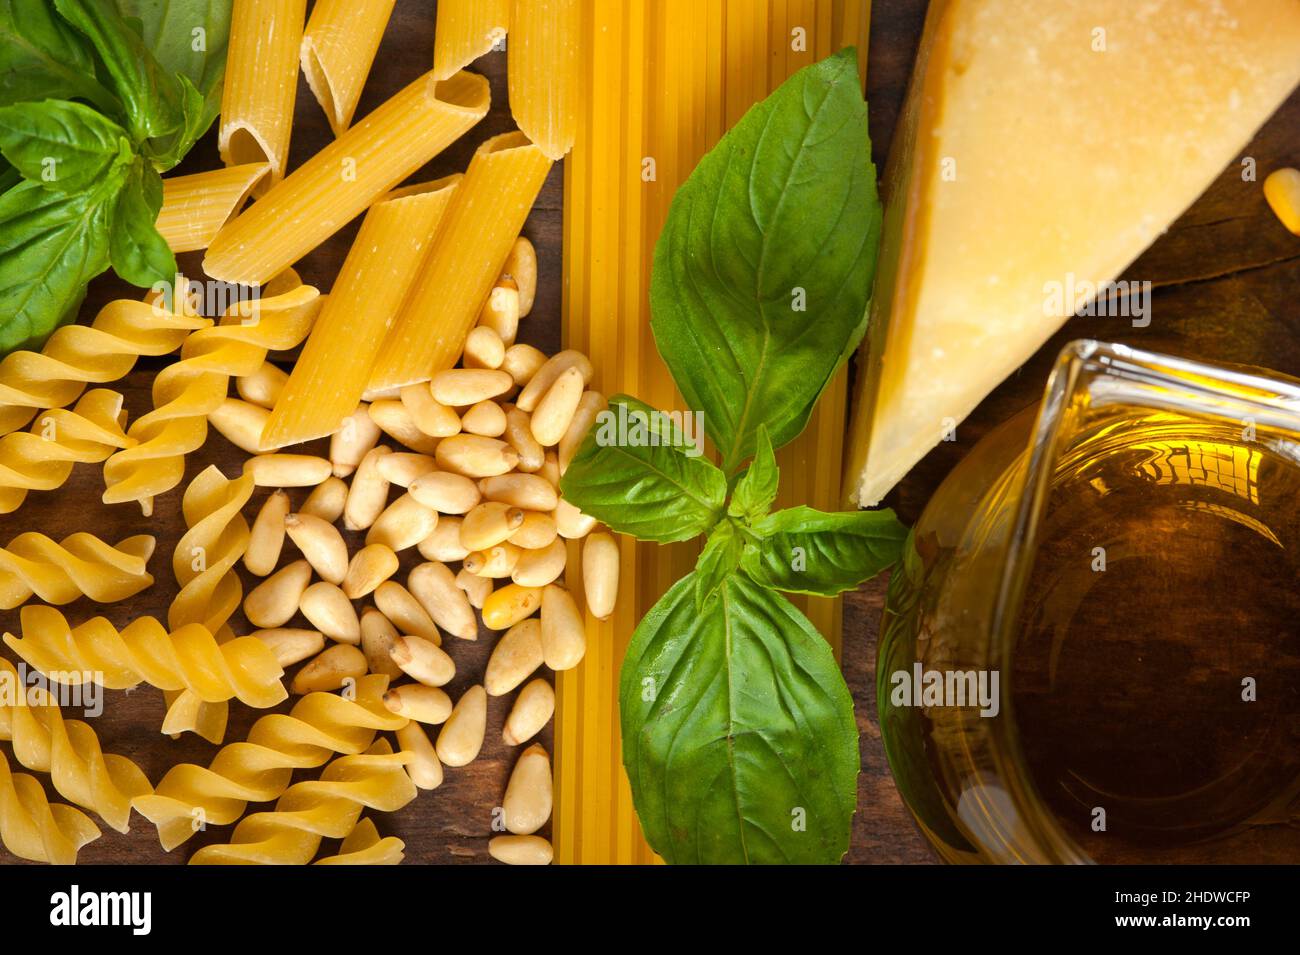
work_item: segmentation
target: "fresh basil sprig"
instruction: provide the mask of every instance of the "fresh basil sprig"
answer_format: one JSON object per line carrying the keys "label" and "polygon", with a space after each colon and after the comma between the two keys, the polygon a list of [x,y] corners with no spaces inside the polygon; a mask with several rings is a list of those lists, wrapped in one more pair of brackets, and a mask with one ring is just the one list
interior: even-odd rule
{"label": "fresh basil sprig", "polygon": [[[863,334],[880,221],[855,54],[847,50],[796,74],[729,132],[678,191],[656,253],[651,295],[656,341],[681,392],[704,413],[705,427],[722,455],[722,469],[705,459],[665,414],[627,396],[615,396],[584,440],[560,482],[564,499],[614,530],[661,543],[708,535],[694,571],[675,584],[641,621],[630,643],[621,672],[620,709],[624,759],[641,823],[651,846],[671,863],[836,863],[847,849],[860,765],[852,699],[825,640],[780,591],[832,595],[854,587],[898,559],[906,531],[890,511],[827,514],[804,506],[770,513],[780,482],[774,450],[799,434],[821,392]],[[796,285],[807,292],[804,315],[785,290]]]}
{"label": "fresh basil sprig", "polygon": [[219,105],[231,0],[0,0],[0,259],[0,355],[21,347],[36,347],[56,326],[74,317],[89,281],[111,265],[128,282],[144,287],[174,278],[175,259],[155,225],[162,197],[161,173],[175,166],[211,124]]}

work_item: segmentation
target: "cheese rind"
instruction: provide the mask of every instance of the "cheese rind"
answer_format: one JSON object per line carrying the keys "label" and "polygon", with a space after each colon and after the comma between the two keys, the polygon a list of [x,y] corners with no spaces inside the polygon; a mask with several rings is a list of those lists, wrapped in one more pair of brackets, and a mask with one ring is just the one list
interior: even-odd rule
{"label": "cheese rind", "polygon": [[869,335],[864,348],[845,485],[851,503],[874,505],[1002,380],[1032,355],[1076,309],[1068,290],[1110,283],[1211,184],[1300,81],[1300,0],[936,0],[931,5],[909,96],[885,178],[886,221]]}

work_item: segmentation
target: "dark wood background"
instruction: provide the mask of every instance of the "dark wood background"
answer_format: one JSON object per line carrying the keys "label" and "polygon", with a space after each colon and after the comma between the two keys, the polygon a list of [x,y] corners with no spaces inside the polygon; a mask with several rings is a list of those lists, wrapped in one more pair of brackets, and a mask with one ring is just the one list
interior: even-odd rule
{"label": "dark wood background", "polygon": [[[1129,271],[1129,276],[1154,282],[1153,320],[1147,329],[1133,329],[1124,319],[1073,319],[958,429],[958,438],[930,454],[890,497],[890,502],[906,520],[914,520],[943,476],[989,428],[1037,400],[1053,359],[1065,342],[1080,337],[1103,338],[1200,358],[1259,364],[1300,376],[1300,241],[1283,229],[1266,207],[1259,182],[1243,182],[1235,165]],[[844,672],[857,703],[863,765],[849,861],[857,863],[931,862],[934,857],[915,828],[893,785],[879,738],[874,694],[875,644],[886,579],[872,581],[845,601]],[[142,613],[164,617],[177,588],[170,574],[170,552],[185,529],[178,508],[183,486],[158,499],[154,518],[144,519],[133,506],[101,506],[102,468],[82,465],[58,493],[34,494],[18,513],[0,518],[0,542],[32,528],[57,537],[86,529],[113,541],[137,532],[157,535],[156,585],[130,601],[103,608],[81,601],[65,609],[74,622],[101,612],[119,625]],[[381,831],[405,839],[408,862],[486,862],[491,810],[499,804],[515,753],[500,743],[500,730],[513,695],[490,701],[487,743],[480,757],[468,767],[447,771],[443,786],[394,815],[375,817]],[[909,77],[926,5],[924,0],[875,0],[868,82],[873,152],[881,169]],[[142,687],[131,693],[108,693],[105,714],[94,722],[108,750],[135,758],[155,783],[176,761],[208,762],[217,748],[191,736],[173,742],[157,733],[164,712],[160,693]],[[522,327],[521,339],[549,351],[559,347],[562,169],[555,167],[525,228],[540,252],[538,303]],[[430,66],[432,45],[431,3],[400,0],[358,112],[361,116]],[[183,862],[193,847],[221,839],[227,828],[201,834],[171,855],[161,852],[152,826],[137,816],[130,835],[108,834],[82,851],[81,861],[100,863]],[[504,56],[492,53],[475,66],[492,80],[493,107],[487,119],[415,177],[425,180],[463,169],[479,141],[513,127],[506,98]],[[1257,159],[1260,180],[1276,166],[1300,164],[1300,99],[1291,99],[1243,154]],[[304,84],[300,84],[290,165],[295,167],[329,140],[328,123]],[[304,280],[328,290],[357,229],[354,222],[299,264]],[[233,477],[240,472],[245,455],[214,434],[187,465],[186,482],[211,463]],[[481,674],[492,644],[452,641],[460,673],[447,689],[455,697]],[[150,408],[149,387],[161,361],[145,361],[121,384],[132,420]],[[85,323],[105,301],[140,293],[107,275],[93,283],[81,319]],[[214,133],[198,145],[179,172],[197,171],[218,165]],[[235,704],[227,739],[240,738],[260,714]],[[17,630],[18,612],[0,613],[0,629]],[[197,275],[201,254],[181,256],[182,268]],[[550,748],[550,729],[540,738]]]}

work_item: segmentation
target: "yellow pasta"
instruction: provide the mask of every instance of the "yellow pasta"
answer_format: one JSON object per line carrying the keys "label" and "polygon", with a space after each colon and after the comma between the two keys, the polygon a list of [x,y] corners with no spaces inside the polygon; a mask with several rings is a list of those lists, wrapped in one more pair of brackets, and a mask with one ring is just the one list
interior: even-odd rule
{"label": "yellow pasta", "polygon": [[210,245],[202,267],[209,276],[229,282],[260,284],[281,272],[339,230],[383,195],[461,136],[487,113],[490,97],[487,80],[474,74],[460,73],[440,83],[428,73],[401,90],[271,189],[263,198],[221,230]]}
{"label": "yellow pasta", "polygon": [[221,109],[218,145],[222,160],[228,167],[263,161],[270,165],[270,174],[257,188],[258,195],[265,191],[265,186],[279,182],[286,173],[297,86],[300,50],[304,28],[306,0],[235,0],[232,10]]}
{"label": "yellow pasta", "polygon": [[279,797],[289,786],[294,770],[322,766],[335,754],[362,754],[373,742],[377,731],[396,731],[408,722],[387,709],[381,700],[388,687],[388,677],[374,674],[357,679],[354,698],[319,691],[304,696],[289,713],[262,716],[253,726],[246,741],[230,743],[218,752],[208,767],[182,763],[168,771],[153,793],[136,799],[133,806],[157,826],[163,848],[169,851],[192,837],[198,821],[208,825],[225,825],[239,820],[249,802],[268,802]]}
{"label": "yellow pasta", "polygon": [[355,412],[370,376],[379,349],[431,243],[462,177],[458,175],[395,191],[371,207],[337,277],[329,297],[262,433],[262,450],[270,450],[332,434]]}
{"label": "yellow pasta", "polygon": [[349,126],[396,0],[316,0],[304,34],[301,49],[301,68],[315,97],[325,111],[336,137]]}
{"label": "yellow pasta", "polygon": [[422,269],[379,353],[368,391],[381,392],[429,379],[435,372],[452,366],[461,352],[464,341],[501,270],[551,166],[551,161],[519,131],[493,137],[480,145],[451,201]]}
{"label": "yellow pasta", "polygon": [[135,442],[122,431],[126,418],[121,394],[104,389],[95,389],[82,396],[74,410],[54,409],[41,414],[33,424],[30,432],[15,432],[0,436],[0,513],[8,514],[19,508],[31,490],[47,491],[61,487],[68,479],[76,463],[101,463],[115,451],[131,446]]}
{"label": "yellow pasta", "polygon": [[147,572],[147,563],[155,548],[155,538],[147,535],[130,536],[113,546],[86,532],[75,533],[58,542],[36,531],[19,535],[0,551],[0,609],[7,610],[24,604],[34,594],[48,603],[65,604],[84,596],[101,603],[116,602],[140,592],[152,584],[154,578]]}
{"label": "yellow pasta", "polygon": [[510,0],[439,0],[435,30],[434,75],[440,79],[448,78],[495,47],[500,47],[506,36],[509,25]]}
{"label": "yellow pasta", "polygon": [[267,175],[271,167],[267,162],[255,162],[183,176],[173,176],[163,180],[163,203],[155,225],[173,252],[178,253],[205,249],[218,232],[242,207],[255,188]]}
{"label": "yellow pasta", "polygon": [[94,730],[84,721],[64,719],[59,707],[45,687],[25,687],[12,663],[0,657],[0,680],[8,685],[7,692],[0,693],[0,739],[10,740],[16,760],[29,770],[49,774],[56,791],[71,803],[95,812],[119,832],[128,832],[132,798],[152,792],[152,787],[142,770],[132,761],[122,756],[104,753]]}
{"label": "yellow pasta", "polygon": [[314,864],[319,865],[397,865],[403,860],[405,844],[400,838],[390,836],[381,838],[372,820],[366,817],[342,841],[338,854],[318,859]]}
{"label": "yellow pasta", "polygon": [[318,780],[301,781],[288,788],[277,800],[274,810],[249,815],[238,823],[228,844],[212,844],[199,849],[188,862],[194,865],[229,864],[306,865],[312,860],[324,838],[345,838],[356,829],[363,808],[381,812],[395,812],[415,799],[417,790],[404,768],[411,755],[406,752],[394,754],[388,741],[381,738],[363,754],[342,756],[329,763]]}
{"label": "yellow pasta", "polygon": [[117,300],[103,307],[90,325],[64,325],[54,332],[39,352],[16,351],[0,359],[0,434],[10,433],[28,424],[39,410],[66,406],[77,400],[88,384],[113,382],[127,376],[140,356],[162,356],[179,348],[190,332],[211,325],[210,320],[168,310],[147,301]]}
{"label": "yellow pasta", "polygon": [[218,645],[211,633],[195,623],[170,632],[154,617],[139,617],[119,632],[106,618],[96,617],[72,629],[63,615],[53,607],[28,606],[21,613],[21,637],[6,632],[4,642],[30,666],[68,686],[96,682],[108,689],[128,689],[143,682],[165,691],[189,690],[206,702],[219,702],[235,698],[254,708],[264,709],[275,705],[288,696],[280,680],[284,673],[268,644],[253,636],[239,637]]}
{"label": "yellow pasta", "polygon": [[60,865],[74,865],[79,848],[100,837],[100,830],[84,813],[72,807],[57,803],[50,803],[40,782],[33,776],[23,773],[12,773],[7,758],[0,751],[0,841],[8,851],[23,859]]}
{"label": "yellow pasta", "polygon": [[218,408],[227,397],[230,377],[252,374],[264,363],[268,351],[293,348],[304,340],[322,303],[318,290],[297,283],[296,275],[282,281],[291,288],[253,302],[232,304],[219,325],[194,332],[182,346],[181,359],[157,372],[152,388],[153,410],[134,421],[127,433],[138,443],[111,456],[104,466],[106,489],[102,499],[107,503],[139,501],[146,515],[152,512],[152,498],[178,485],[184,475],[185,455],[201,447],[207,435],[207,415]]}
{"label": "yellow pasta", "polygon": [[554,161],[562,158],[573,145],[577,123],[581,38],[581,0],[512,0],[508,69],[508,86],[511,111],[521,131]]}

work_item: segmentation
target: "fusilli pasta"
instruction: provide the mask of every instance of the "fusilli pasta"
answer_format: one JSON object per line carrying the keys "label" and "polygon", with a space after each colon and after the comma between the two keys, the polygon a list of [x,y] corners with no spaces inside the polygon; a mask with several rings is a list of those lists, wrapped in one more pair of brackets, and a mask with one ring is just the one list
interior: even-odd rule
{"label": "fusilli pasta", "polygon": [[388,677],[370,674],[356,681],[354,699],[324,691],[304,695],[289,714],[271,714],[261,717],[253,726],[247,740],[226,745],[206,768],[193,764],[181,764],[168,771],[153,793],[135,800],[134,807],[157,826],[162,847],[169,851],[190,838],[203,825],[227,825],[241,818],[249,802],[266,802],[276,799],[288,788],[294,770],[324,765],[333,754],[362,754],[373,742],[376,732],[396,730],[408,721],[389,711],[381,700],[388,687]]}
{"label": "fusilli pasta", "polygon": [[[207,435],[207,415],[218,408],[227,396],[230,379],[251,374],[263,364],[269,351],[293,348],[306,338],[323,301],[317,288],[298,284],[278,294],[230,307],[219,325],[197,330],[185,340],[179,360],[161,370],[155,377],[152,392],[154,409],[133,422],[127,433],[138,443],[111,456],[105,464],[105,503],[139,502],[146,515],[152,512],[152,498],[178,485],[183,477],[185,455],[201,447]],[[296,275],[280,284],[297,282]]]}
{"label": "fusilli pasta", "polygon": [[403,860],[405,844],[401,839],[391,836],[381,838],[372,820],[368,818],[362,820],[343,841],[337,854],[316,860],[315,865],[397,865]]}
{"label": "fusilli pasta", "polygon": [[16,537],[4,548],[0,548],[0,609],[8,610],[23,604],[34,594],[50,604],[66,604],[84,595],[99,603],[115,602],[140,592],[152,584],[154,579],[145,569],[155,547],[155,538],[147,535],[131,536],[113,546],[86,532],[78,532],[58,542],[38,532],[27,532]]}
{"label": "fusilli pasta", "polygon": [[19,508],[31,490],[47,491],[63,486],[76,463],[101,463],[114,452],[135,443],[124,433],[125,414],[120,393],[97,388],[83,395],[74,410],[54,409],[39,416],[29,432],[14,432],[0,436],[0,513],[8,514]]}
{"label": "fusilli pasta", "polygon": [[379,739],[365,754],[339,756],[324,769],[319,780],[308,780],[294,784],[279,797],[273,810],[249,815],[238,823],[228,844],[212,844],[199,849],[190,859],[190,864],[261,864],[308,865],[324,838],[345,838],[356,828],[363,807],[382,812],[394,812],[414,800],[418,791],[403,767],[410,757],[406,752],[394,754],[387,740]]}
{"label": "fusilli pasta", "polygon": [[7,758],[0,751],[0,841],[8,851],[23,859],[62,865],[74,864],[80,847],[100,837],[100,831],[90,818],[79,810],[63,804],[49,802],[42,786],[35,777],[24,773],[12,773]]}
{"label": "fusilli pasta", "polygon": [[153,790],[142,770],[132,761],[122,756],[104,753],[94,730],[85,721],[65,720],[59,707],[45,688],[23,686],[15,667],[7,660],[0,658],[0,679],[8,684],[0,696],[0,739],[10,740],[16,760],[29,770],[49,774],[57,792],[71,803],[96,812],[113,828],[120,832],[127,832],[132,799]]}

